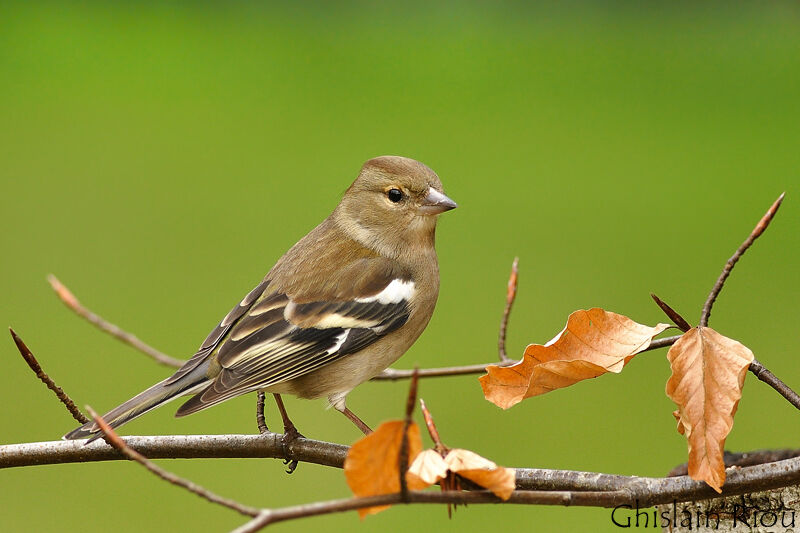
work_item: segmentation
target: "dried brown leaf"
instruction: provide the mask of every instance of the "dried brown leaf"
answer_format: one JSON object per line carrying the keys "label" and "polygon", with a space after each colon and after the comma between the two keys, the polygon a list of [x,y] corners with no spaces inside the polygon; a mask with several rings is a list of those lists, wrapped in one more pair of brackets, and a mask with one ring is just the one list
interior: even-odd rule
{"label": "dried brown leaf", "polygon": [[[359,440],[350,448],[344,463],[344,471],[346,480],[354,495],[360,497],[396,493],[400,491],[399,470],[399,455],[402,442],[404,421],[390,421],[382,424],[373,432]],[[422,448],[419,427],[413,421],[408,428],[408,458],[412,463]],[[418,479],[406,474],[407,485],[410,490],[417,490],[427,486]],[[379,512],[391,506],[377,506],[358,510],[361,517]]]}
{"label": "dried brown leaf", "polygon": [[684,435],[685,433],[685,429],[681,421],[680,413],[679,410],[675,410],[672,414],[676,421],[677,422],[676,429],[679,434]]}
{"label": "dried brown leaf", "polygon": [[703,481],[720,493],[726,477],[723,456],[725,440],[731,429],[747,370],[754,357],[752,352],[739,342],[726,337],[707,327],[694,327],[683,335],[670,349],[667,355],[673,372],[666,385],[666,393],[678,406],[678,432],[682,429],[687,439],[689,452],[688,473],[694,479]]}
{"label": "dried brown leaf", "polygon": [[668,328],[668,323],[651,327],[639,324],[624,316],[598,308],[579,310],[570,314],[565,329],[546,345],[531,344],[525,350],[523,359],[513,366],[503,367],[492,365],[487,368],[487,374],[479,378],[486,399],[505,410],[526,398],[569,386],[581,380],[597,377],[608,372],[618,373],[635,355],[648,347],[653,337]]}
{"label": "dried brown leaf", "polygon": [[515,470],[511,468],[500,467],[493,462],[471,451],[463,449],[452,449],[444,459],[449,470],[491,491],[501,499],[506,500],[510,497],[515,488]]}
{"label": "dried brown leaf", "polygon": [[515,488],[515,469],[500,467],[493,462],[469,450],[461,449],[451,449],[443,459],[437,450],[429,449],[420,453],[409,469],[409,479],[415,478],[427,487],[444,479],[451,472],[459,475],[491,491],[503,500],[507,500]]}
{"label": "dried brown leaf", "polygon": [[433,449],[428,449],[419,453],[409,468],[408,472],[410,480],[414,476],[427,486],[433,485],[442,479],[447,475],[448,465],[442,457],[439,452]]}

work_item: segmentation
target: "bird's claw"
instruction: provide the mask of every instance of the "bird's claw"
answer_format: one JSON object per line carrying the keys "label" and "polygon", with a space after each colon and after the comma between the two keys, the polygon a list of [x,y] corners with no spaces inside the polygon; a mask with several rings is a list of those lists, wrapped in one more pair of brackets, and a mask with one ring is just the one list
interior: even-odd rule
{"label": "bird's claw", "polygon": [[282,445],[285,457],[284,464],[287,465],[286,474],[291,474],[295,471],[299,463],[298,460],[289,458],[290,446],[297,438],[305,438],[293,425],[284,428],[284,433],[282,439]]}

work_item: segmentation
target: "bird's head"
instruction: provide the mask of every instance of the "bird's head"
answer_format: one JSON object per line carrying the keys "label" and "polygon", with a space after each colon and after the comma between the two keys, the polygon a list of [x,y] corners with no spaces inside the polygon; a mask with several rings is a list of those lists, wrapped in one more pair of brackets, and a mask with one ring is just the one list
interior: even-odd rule
{"label": "bird's head", "polygon": [[386,247],[401,247],[418,242],[432,247],[437,216],[458,206],[444,194],[441,182],[436,173],[424,164],[412,159],[398,156],[382,156],[368,160],[363,166],[358,176],[346,192],[335,214],[337,221],[355,238],[369,247],[386,251]]}

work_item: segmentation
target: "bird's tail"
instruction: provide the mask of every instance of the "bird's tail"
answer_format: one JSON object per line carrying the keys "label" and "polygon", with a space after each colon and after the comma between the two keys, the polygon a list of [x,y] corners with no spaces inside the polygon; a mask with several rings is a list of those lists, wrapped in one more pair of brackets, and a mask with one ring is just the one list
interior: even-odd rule
{"label": "bird's tail", "polygon": [[[156,384],[105,414],[103,418],[113,429],[181,396],[200,391],[206,387],[209,382],[204,372],[197,372],[193,371],[174,382],[168,383],[170,378]],[[88,443],[102,436],[99,426],[92,420],[82,426],[64,435],[63,439],[68,440],[90,437]]]}

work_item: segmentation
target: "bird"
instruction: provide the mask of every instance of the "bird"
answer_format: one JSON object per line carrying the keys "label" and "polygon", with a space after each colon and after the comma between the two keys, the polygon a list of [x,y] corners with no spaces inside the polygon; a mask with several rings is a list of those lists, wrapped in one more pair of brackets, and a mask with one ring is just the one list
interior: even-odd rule
{"label": "bird", "polygon": [[[172,375],[104,414],[103,418],[113,429],[177,398],[192,396],[176,410],[176,418],[189,415],[234,397],[257,391],[274,394],[283,418],[285,433],[299,435],[284,410],[281,393],[308,399],[327,397],[329,405],[349,418],[365,435],[372,430],[346,406],[346,395],[358,385],[383,372],[413,345],[430,321],[439,293],[439,269],[435,246],[435,232],[438,216],[458,206],[445,194],[438,174],[419,161],[399,156],[382,156],[367,160],[333,212],[292,247],[274,265],[260,283],[239,302],[210,333],[194,355]],[[63,439],[97,438],[103,435],[99,425],[91,421],[65,435]]]}

